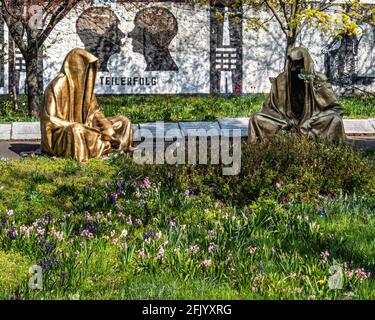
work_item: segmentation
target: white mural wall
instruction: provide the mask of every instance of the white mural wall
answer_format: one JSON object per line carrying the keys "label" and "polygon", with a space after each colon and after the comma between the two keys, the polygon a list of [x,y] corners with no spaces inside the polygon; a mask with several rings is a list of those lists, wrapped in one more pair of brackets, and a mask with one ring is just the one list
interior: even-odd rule
{"label": "white mural wall", "polygon": [[[190,5],[173,1],[162,1],[149,4],[133,4],[99,3],[74,9],[55,29],[44,44],[42,61],[44,89],[58,73],[65,57],[70,50],[77,47],[85,48],[100,58],[100,71],[98,75],[96,90],[97,94],[204,94],[215,93],[230,94],[268,92],[270,88],[270,78],[276,77],[283,69],[285,40],[276,22],[271,24],[268,31],[262,30],[257,32],[246,29],[245,25],[234,25],[231,20],[232,15],[227,9],[221,8],[225,20],[220,21],[215,18],[214,8]],[[306,30],[297,42],[310,50],[320,71],[329,75],[338,89],[342,85],[339,80],[349,78],[357,82],[357,86],[375,92],[375,29],[367,26],[360,37],[353,40],[338,40],[318,32]],[[9,59],[4,59],[2,81],[0,81],[0,94],[7,94],[9,90]],[[25,90],[25,75],[21,60],[16,66],[20,93]],[[9,57],[9,38],[5,25],[2,31],[3,37],[2,49]],[[244,6],[243,11],[234,13],[244,17],[251,15],[248,7]],[[342,51],[351,52],[351,57],[344,56],[344,62]]]}

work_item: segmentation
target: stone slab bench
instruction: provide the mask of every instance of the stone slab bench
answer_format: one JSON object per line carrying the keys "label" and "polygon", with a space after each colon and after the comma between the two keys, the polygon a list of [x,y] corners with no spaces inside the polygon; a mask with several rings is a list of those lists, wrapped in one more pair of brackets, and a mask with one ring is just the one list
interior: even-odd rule
{"label": "stone slab bench", "polygon": [[346,134],[350,136],[367,135],[375,135],[375,123],[374,119],[345,119],[344,121],[344,125]]}
{"label": "stone slab bench", "polygon": [[18,122],[12,124],[12,135],[11,139],[14,140],[40,140],[41,138],[41,134],[40,123],[38,122]]}
{"label": "stone slab bench", "polygon": [[139,124],[138,130],[139,128],[138,132],[134,134],[134,141],[137,142],[143,140],[148,137],[159,140],[163,139],[168,142],[174,141],[183,137],[180,127],[178,123],[166,122],[154,122],[150,123]]}
{"label": "stone slab bench", "polygon": [[249,119],[250,118],[222,118],[218,121],[220,126],[223,131],[223,135],[226,136],[233,137],[234,130],[240,130],[241,132],[241,137],[245,138],[248,137]]}
{"label": "stone slab bench", "polygon": [[[235,130],[240,130],[242,139],[248,137],[248,124],[249,118],[223,118],[215,122],[206,122],[202,121],[196,122],[181,122],[177,123],[167,122],[163,124],[160,122],[137,124],[133,124],[134,134],[134,142],[140,142],[145,140],[145,136],[151,136],[155,139],[163,139],[169,142],[182,138],[202,136],[203,137],[217,137],[222,135],[232,137]],[[11,141],[21,141],[34,140],[36,141],[41,139],[40,126],[40,122],[19,122],[11,124],[0,124],[0,140]],[[344,119],[345,132],[349,136],[362,136],[375,137],[375,119]]]}
{"label": "stone slab bench", "polygon": [[211,137],[217,137],[221,135],[221,128],[218,122],[181,122],[180,121],[179,126],[184,137],[195,137],[199,136],[206,137],[210,136]]}

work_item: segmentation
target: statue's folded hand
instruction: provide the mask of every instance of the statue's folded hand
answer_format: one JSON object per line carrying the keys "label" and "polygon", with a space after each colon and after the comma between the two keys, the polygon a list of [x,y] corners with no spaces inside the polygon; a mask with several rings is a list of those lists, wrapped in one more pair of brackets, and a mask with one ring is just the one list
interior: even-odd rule
{"label": "statue's folded hand", "polygon": [[297,128],[297,125],[294,120],[290,118],[285,118],[287,119],[284,119],[286,123],[282,126],[282,129],[286,131],[290,131]]}
{"label": "statue's folded hand", "polygon": [[314,125],[318,119],[318,117],[317,116],[313,116],[304,122],[301,127],[301,131],[306,134],[311,131],[314,127]]}
{"label": "statue's folded hand", "polygon": [[115,130],[111,127],[107,128],[105,130],[101,131],[101,134],[102,140],[107,141],[111,141],[115,139],[116,139],[115,136]]}
{"label": "statue's folded hand", "polygon": [[307,131],[309,131],[312,127],[312,126],[316,119],[312,118],[309,119],[302,123],[304,124],[301,125],[301,129],[303,129]]}
{"label": "statue's folded hand", "polygon": [[109,135],[105,133],[102,133],[101,138],[102,141],[105,141],[110,142],[112,148],[114,149],[118,149],[120,147],[121,143],[119,139],[114,135]]}

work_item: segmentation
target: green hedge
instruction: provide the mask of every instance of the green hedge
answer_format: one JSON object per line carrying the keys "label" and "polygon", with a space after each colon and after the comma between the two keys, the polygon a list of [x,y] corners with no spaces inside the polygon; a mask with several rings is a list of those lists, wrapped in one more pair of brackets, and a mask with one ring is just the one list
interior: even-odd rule
{"label": "green hedge", "polygon": [[[106,116],[124,115],[129,117],[133,123],[151,122],[159,120],[170,121],[193,120],[199,120],[209,121],[224,117],[246,117],[260,110],[266,95],[256,94],[255,95],[235,96],[230,97],[220,96],[185,96],[177,95],[125,96],[99,97],[98,101]],[[345,116],[351,118],[362,118],[375,117],[375,100],[374,96],[357,96],[353,97],[340,99],[345,111]],[[19,111],[14,111],[12,103],[6,96],[0,97],[0,123],[19,121],[36,121],[37,119],[28,117],[27,113],[26,96],[20,96]]]}

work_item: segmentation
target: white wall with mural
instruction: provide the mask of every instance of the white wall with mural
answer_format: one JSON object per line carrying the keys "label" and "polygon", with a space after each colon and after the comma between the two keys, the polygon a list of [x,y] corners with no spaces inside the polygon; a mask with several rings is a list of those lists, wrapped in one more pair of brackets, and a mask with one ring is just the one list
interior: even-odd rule
{"label": "white wall with mural", "polygon": [[[45,43],[40,66],[44,88],[58,74],[66,54],[72,49],[78,47],[85,48],[99,58],[100,64],[96,90],[97,94],[206,94],[213,93],[230,94],[268,92],[270,88],[270,79],[276,76],[282,71],[284,63],[284,39],[276,23],[270,25],[268,31],[263,30],[259,31],[247,30],[244,24],[234,22],[234,15],[246,16],[250,14],[249,10],[245,5],[241,12],[230,12],[228,8],[214,8],[190,5],[176,1],[155,2],[149,4],[135,3],[107,4],[99,3],[74,9],[55,29]],[[351,79],[360,88],[375,91],[375,28],[363,26],[363,35],[353,38],[335,39],[317,32],[306,31],[298,40],[299,44],[307,47],[313,55],[319,70],[331,78],[337,88],[344,86],[347,79]],[[2,41],[1,46],[6,58],[15,53],[17,58],[15,68],[10,68],[9,59],[5,58],[0,69],[0,94],[7,94],[10,76],[16,77],[20,92],[24,92],[25,82],[25,70],[20,53],[9,46],[10,40],[4,23],[0,29]],[[225,20],[216,19],[216,10],[221,10]],[[16,69],[15,74],[8,71]]]}

